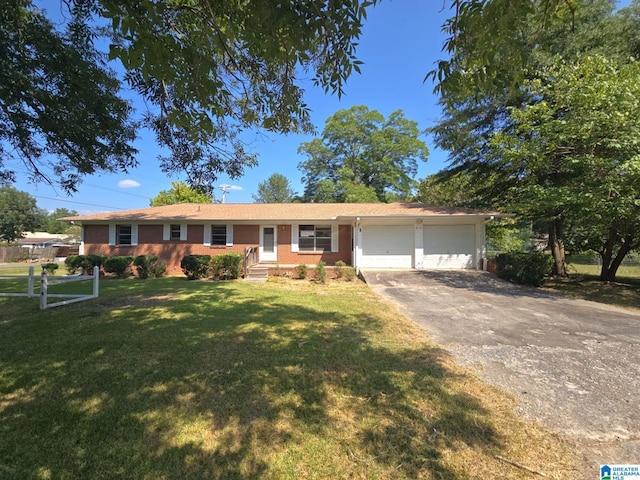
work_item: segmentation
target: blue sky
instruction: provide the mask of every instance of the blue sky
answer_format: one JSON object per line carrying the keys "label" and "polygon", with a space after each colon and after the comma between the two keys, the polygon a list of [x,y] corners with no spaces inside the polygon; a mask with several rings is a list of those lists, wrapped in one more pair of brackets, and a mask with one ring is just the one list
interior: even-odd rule
{"label": "blue sky", "polygon": [[[440,114],[432,83],[423,81],[426,74],[443,55],[441,51],[444,38],[440,27],[450,14],[449,8],[443,9],[444,1],[412,0],[383,0],[376,8],[370,9],[357,54],[364,63],[361,75],[353,74],[346,86],[346,95],[339,99],[313,87],[310,81],[303,82],[307,86],[305,100],[311,110],[312,120],[320,134],[326,119],[338,110],[361,104],[379,111],[385,116],[401,108],[407,118],[417,121],[421,130],[431,126]],[[35,197],[39,207],[51,211],[60,206],[83,214],[149,206],[149,199],[163,190],[169,189],[171,181],[181,180],[179,177],[168,177],[160,171],[157,156],[159,151],[152,134],[142,131],[137,142],[139,167],[127,173],[86,176],[77,193],[68,197],[61,189],[42,184],[29,184],[24,176],[13,186]],[[262,132],[247,134],[252,150],[258,153],[259,165],[247,171],[243,177],[234,180],[221,175],[215,186],[227,184],[237,187],[228,193],[226,199],[228,203],[250,203],[259,183],[274,173],[281,173],[290,179],[295,191],[302,193],[301,173],[296,167],[304,158],[296,152],[301,143],[313,139],[312,135],[278,135]],[[430,137],[424,136],[431,152],[429,161],[419,166],[418,179],[442,169],[446,164],[446,153],[435,149]],[[59,0],[42,0],[40,4],[52,11],[59,8]],[[140,114],[144,105],[140,102],[135,104]],[[217,189],[218,200],[221,192]]]}

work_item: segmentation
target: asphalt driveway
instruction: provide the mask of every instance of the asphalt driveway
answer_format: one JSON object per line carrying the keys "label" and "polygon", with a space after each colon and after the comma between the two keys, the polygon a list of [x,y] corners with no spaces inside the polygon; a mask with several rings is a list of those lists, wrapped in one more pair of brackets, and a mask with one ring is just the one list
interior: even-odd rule
{"label": "asphalt driveway", "polygon": [[519,399],[521,414],[542,423],[574,445],[579,455],[585,478],[596,478],[599,464],[640,464],[640,311],[627,310],[575,299],[505,282],[488,273],[475,271],[368,271],[362,272],[371,289],[396,304],[402,313],[426,329],[431,337],[449,351],[463,364],[477,370],[483,378],[511,393]]}

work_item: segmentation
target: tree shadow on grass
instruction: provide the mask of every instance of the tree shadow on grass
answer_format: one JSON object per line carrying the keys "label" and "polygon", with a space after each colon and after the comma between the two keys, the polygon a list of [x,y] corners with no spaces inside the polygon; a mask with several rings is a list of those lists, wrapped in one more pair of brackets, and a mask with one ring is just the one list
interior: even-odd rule
{"label": "tree shadow on grass", "polygon": [[595,276],[572,274],[568,279],[553,279],[545,283],[544,288],[553,292],[577,298],[620,307],[640,309],[640,280],[628,281],[633,279],[618,279],[616,283],[608,282],[602,282]]}
{"label": "tree shadow on grass", "polygon": [[[382,340],[386,326],[379,318],[328,308],[315,308],[286,296],[252,293],[229,284],[195,283],[176,292],[169,282],[157,282],[152,295],[142,293],[133,281],[86,307],[75,306],[0,325],[0,478],[272,478],[401,477],[466,478],[443,461],[443,451],[464,444],[491,452],[500,448],[502,440],[493,429],[488,414],[475,398],[450,388],[455,376],[444,366],[445,354],[433,347],[416,348],[385,344]],[[121,302],[121,294],[140,301]]]}

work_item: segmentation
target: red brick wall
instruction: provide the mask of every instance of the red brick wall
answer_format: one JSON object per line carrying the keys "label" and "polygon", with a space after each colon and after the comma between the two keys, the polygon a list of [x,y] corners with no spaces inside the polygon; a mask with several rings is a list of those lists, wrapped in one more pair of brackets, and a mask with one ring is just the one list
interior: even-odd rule
{"label": "red brick wall", "polygon": [[481,270],[485,270],[484,265],[484,261],[486,261],[487,262],[486,271],[495,275],[497,274],[497,264],[495,259],[491,258],[492,259],[480,259],[479,265],[479,269]]}
{"label": "red brick wall", "polygon": [[241,244],[247,247],[252,246],[259,246],[259,225],[235,225],[233,229],[234,235],[234,244]]}
{"label": "red brick wall", "polygon": [[[84,227],[84,240],[85,244],[99,244],[101,243],[108,244],[109,236],[109,229],[108,225],[88,225]],[[91,253],[100,253],[98,252],[85,252],[86,254]]]}
{"label": "red brick wall", "polygon": [[[234,245],[230,247],[212,247],[203,245],[204,225],[189,225],[187,231],[187,241],[163,240],[163,225],[139,224],[138,229],[138,246],[109,246],[109,225],[84,225],[84,254],[102,254],[107,256],[152,254],[157,256],[167,264],[167,273],[171,275],[181,275],[180,262],[185,255],[198,254],[214,256],[221,253],[244,253],[245,247],[257,247],[259,243],[259,225],[234,225],[233,233]],[[351,265],[351,225],[339,225],[339,252],[315,253],[299,253],[291,252],[291,225],[278,225],[278,263],[283,265],[314,264],[321,260],[328,265],[335,265],[336,261],[343,260],[347,265]]]}
{"label": "red brick wall", "polygon": [[306,252],[291,252],[291,225],[280,225],[278,228],[278,263],[285,265],[289,264],[292,265],[305,264],[309,265],[316,264],[320,261],[324,261],[328,265],[335,265],[335,261],[343,260],[347,265],[351,265],[352,254],[351,225],[340,225],[338,234],[339,242],[339,252],[314,253]]}

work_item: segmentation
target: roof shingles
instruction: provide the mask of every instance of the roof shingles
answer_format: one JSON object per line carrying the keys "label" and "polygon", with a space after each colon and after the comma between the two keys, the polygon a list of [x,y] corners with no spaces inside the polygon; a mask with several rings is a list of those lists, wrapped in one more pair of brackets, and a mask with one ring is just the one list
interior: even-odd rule
{"label": "roof shingles", "polygon": [[87,223],[115,221],[164,221],[168,220],[183,221],[234,220],[278,221],[283,220],[334,220],[342,218],[369,217],[409,217],[432,216],[462,216],[466,215],[483,216],[500,215],[499,213],[448,207],[432,206],[414,203],[292,203],[266,204],[231,203],[227,204],[179,204],[71,217],[67,217],[60,219]]}

